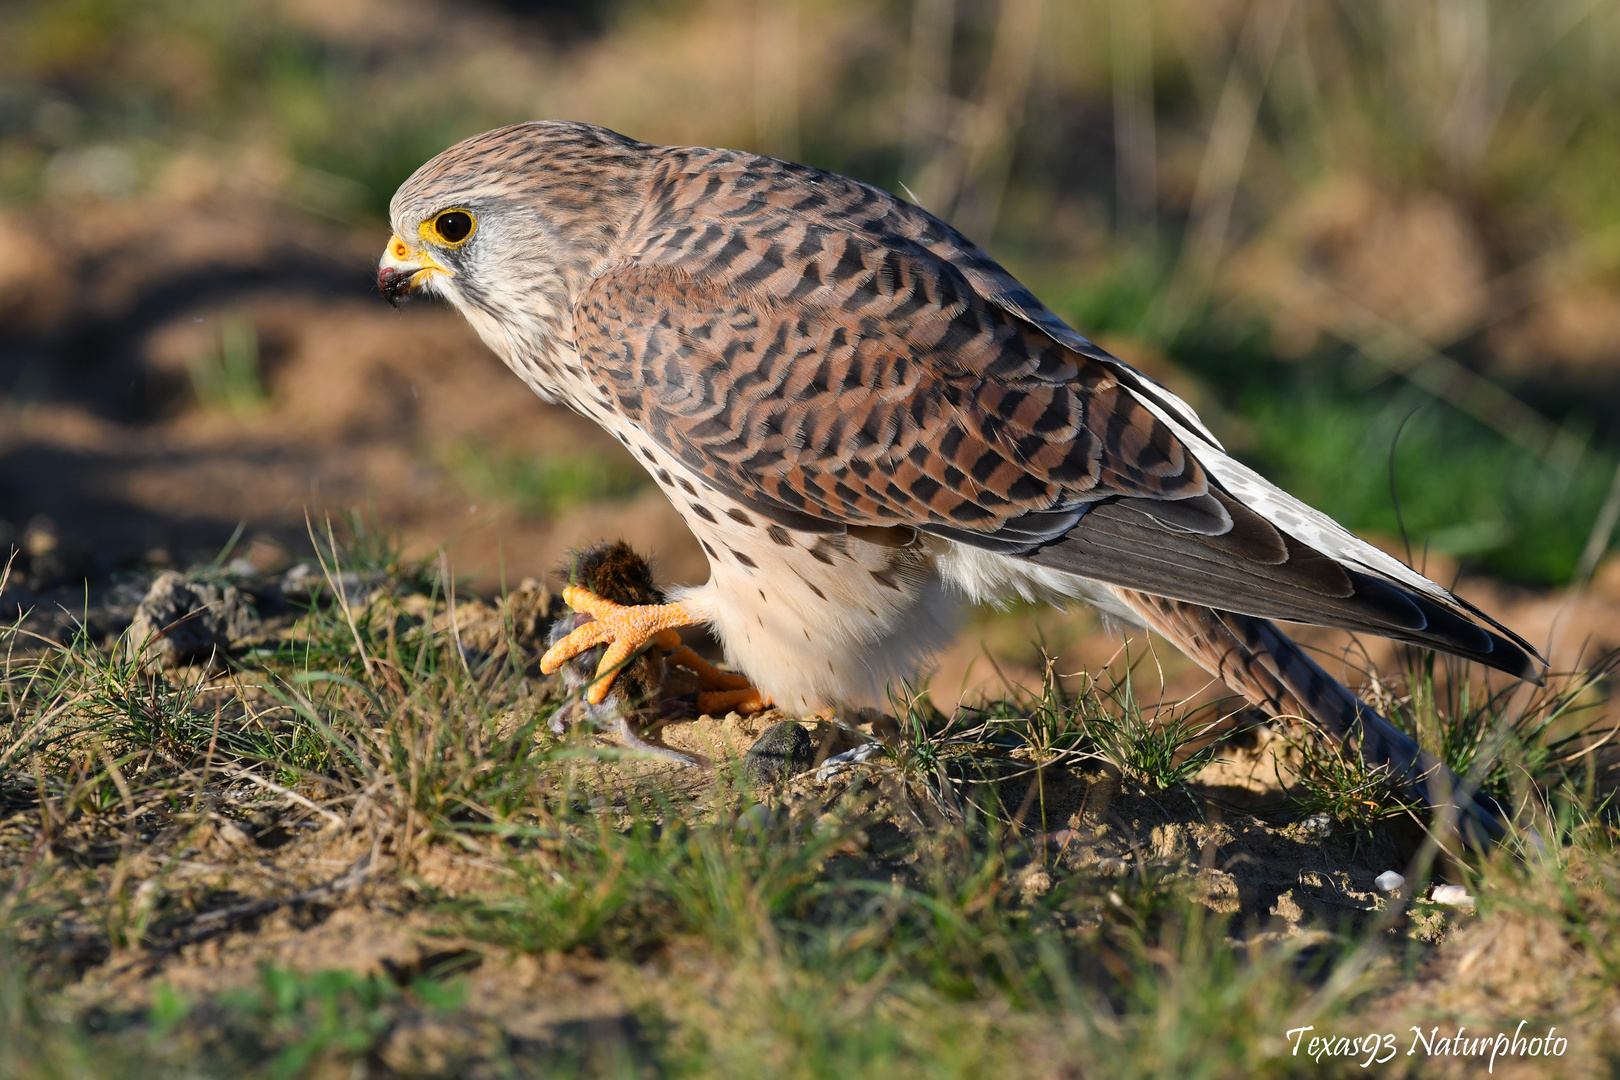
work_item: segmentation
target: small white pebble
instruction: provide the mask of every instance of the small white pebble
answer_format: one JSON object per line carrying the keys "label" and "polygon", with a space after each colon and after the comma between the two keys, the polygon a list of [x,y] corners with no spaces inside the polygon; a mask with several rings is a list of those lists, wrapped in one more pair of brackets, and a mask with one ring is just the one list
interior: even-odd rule
{"label": "small white pebble", "polygon": [[1456,907],[1462,910],[1473,910],[1475,906],[1475,898],[1467,892],[1464,887],[1456,885],[1441,885],[1433,888],[1429,898],[1433,903]]}
{"label": "small white pebble", "polygon": [[251,843],[249,836],[234,822],[225,819],[217,826],[216,833],[222,842],[231,848],[243,847]]}
{"label": "small white pebble", "polygon": [[136,889],[134,897],[134,905],[137,910],[149,910],[162,893],[162,887],[159,879],[153,878],[142,882]]}
{"label": "small white pebble", "polygon": [[1375,877],[1375,885],[1380,891],[1388,893],[1396,892],[1404,886],[1405,882],[1404,876],[1392,870],[1388,870]]}
{"label": "small white pebble", "polygon": [[1302,819],[1299,823],[1300,831],[1309,838],[1324,840],[1330,837],[1333,832],[1333,821],[1326,813],[1316,813]]}

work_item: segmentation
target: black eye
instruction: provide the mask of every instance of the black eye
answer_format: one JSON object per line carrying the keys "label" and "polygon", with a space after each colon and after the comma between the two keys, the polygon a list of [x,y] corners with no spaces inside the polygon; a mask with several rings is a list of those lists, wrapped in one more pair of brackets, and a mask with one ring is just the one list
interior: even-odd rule
{"label": "black eye", "polygon": [[452,210],[439,214],[434,221],[434,230],[440,238],[449,243],[458,243],[467,238],[473,229],[473,219],[466,211]]}

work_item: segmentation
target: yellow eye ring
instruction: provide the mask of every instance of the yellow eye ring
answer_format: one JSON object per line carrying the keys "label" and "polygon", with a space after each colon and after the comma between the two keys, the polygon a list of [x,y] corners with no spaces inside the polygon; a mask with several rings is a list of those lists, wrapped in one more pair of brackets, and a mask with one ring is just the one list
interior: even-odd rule
{"label": "yellow eye ring", "polygon": [[465,243],[476,229],[476,221],[469,211],[458,208],[452,208],[439,213],[429,220],[423,222],[420,228],[421,235],[426,239],[444,246],[453,248]]}

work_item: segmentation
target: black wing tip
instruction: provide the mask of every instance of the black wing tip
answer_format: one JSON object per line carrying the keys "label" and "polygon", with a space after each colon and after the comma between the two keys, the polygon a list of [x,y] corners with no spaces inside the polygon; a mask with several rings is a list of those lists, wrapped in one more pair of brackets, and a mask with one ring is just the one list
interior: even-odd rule
{"label": "black wing tip", "polygon": [[1550,667],[1538,655],[1520,649],[1504,639],[1493,636],[1495,648],[1492,653],[1478,658],[1485,665],[1505,673],[1537,687],[1546,687]]}
{"label": "black wing tip", "polygon": [[1524,670],[1521,677],[1539,686],[1544,684],[1544,675],[1550,668],[1550,662],[1527,640],[1475,605],[1447,590],[1449,598],[1470,615],[1484,623],[1494,634],[1513,646],[1523,655]]}
{"label": "black wing tip", "polygon": [[1537,687],[1544,687],[1550,668],[1549,661],[1523,638],[1472,605],[1458,598],[1458,602],[1472,615],[1488,625],[1480,628],[1490,637],[1491,648],[1489,653],[1477,657],[1482,663],[1516,677]]}
{"label": "black wing tip", "polygon": [[1541,688],[1547,685],[1546,677],[1550,671],[1550,665],[1536,656],[1526,656],[1523,668],[1516,674],[1524,681],[1536,687]]}
{"label": "black wing tip", "polygon": [[1357,590],[1371,600],[1380,600],[1385,611],[1397,599],[1411,605],[1423,625],[1406,627],[1407,633],[1390,635],[1425,648],[1437,649],[1506,673],[1538,686],[1544,685],[1548,663],[1528,642],[1468,602],[1447,592],[1455,608],[1441,602],[1436,597],[1383,577],[1359,571],[1348,571]]}
{"label": "black wing tip", "polygon": [[1448,649],[1442,642],[1424,646],[1453,652],[1460,657],[1473,660],[1539,687],[1545,686],[1549,665],[1535,650],[1524,645],[1516,638],[1509,638],[1489,630],[1484,630],[1490,640],[1490,649],[1481,651],[1476,650]]}

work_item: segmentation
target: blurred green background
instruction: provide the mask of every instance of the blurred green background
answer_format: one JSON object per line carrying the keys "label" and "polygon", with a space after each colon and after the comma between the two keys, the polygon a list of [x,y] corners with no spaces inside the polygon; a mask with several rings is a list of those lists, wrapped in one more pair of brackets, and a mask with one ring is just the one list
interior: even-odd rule
{"label": "blurred green background", "polygon": [[[1591,573],[1611,544],[1620,455],[1620,3],[1615,0],[622,0],[453,3],[446,0],[9,0],[0,6],[0,198],[7,215],[0,251],[23,251],[32,222],[70,217],[82,206],[230,190],[345,229],[380,231],[390,193],[415,166],[454,140],[501,123],[546,116],[594,121],[651,142],[735,146],[808,162],[908,195],[977,239],[1074,325],[1190,397],[1235,452],[1299,495],[1363,532],[1460,558],[1467,565],[1530,584],[1558,585]],[[0,391],[16,402],[29,394],[15,350],[0,349]]]}

